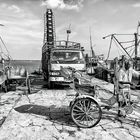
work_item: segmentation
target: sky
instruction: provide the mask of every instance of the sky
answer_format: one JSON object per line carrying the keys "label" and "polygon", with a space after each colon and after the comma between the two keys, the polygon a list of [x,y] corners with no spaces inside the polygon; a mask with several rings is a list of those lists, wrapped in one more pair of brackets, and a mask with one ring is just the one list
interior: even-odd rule
{"label": "sky", "polygon": [[[90,32],[91,32],[93,48],[96,55],[104,54],[105,58],[106,58],[108,54],[110,38],[103,39],[104,36],[115,33],[123,34],[125,33],[132,34],[132,36],[123,37],[123,41],[124,39],[129,40],[134,39],[134,34],[137,30],[138,21],[140,21],[140,0],[0,0],[0,35],[4,41],[6,45],[9,52],[13,59],[32,60],[41,60],[41,49],[43,44],[44,24],[44,18],[43,18],[46,8],[52,8],[55,16],[56,40],[66,40],[66,30],[71,24],[71,29],[70,40],[73,41],[80,42],[85,49],[85,53],[90,53]],[[114,44],[111,49],[109,57],[111,59],[123,53],[121,49]],[[121,41],[122,37],[118,37]]]}

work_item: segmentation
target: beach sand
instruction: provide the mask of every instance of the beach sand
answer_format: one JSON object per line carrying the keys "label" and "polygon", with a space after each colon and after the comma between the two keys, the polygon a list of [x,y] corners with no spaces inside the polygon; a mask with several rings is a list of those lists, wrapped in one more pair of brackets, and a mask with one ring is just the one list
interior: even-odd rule
{"label": "beach sand", "polygon": [[73,100],[75,93],[72,89],[52,90],[44,89],[40,89],[35,93],[27,96],[26,92],[20,91],[13,92],[9,92],[4,94],[1,93],[0,108],[0,118],[1,122],[0,133],[0,140],[57,140],[55,139],[64,140],[140,140],[140,132],[139,134],[140,129],[137,124],[134,124],[134,121],[127,119],[121,123],[120,121],[116,120],[115,116],[110,117],[104,116],[98,125],[94,127],[89,129],[85,129],[79,128],[75,125],[71,119],[69,111],[69,104],[71,100]]}

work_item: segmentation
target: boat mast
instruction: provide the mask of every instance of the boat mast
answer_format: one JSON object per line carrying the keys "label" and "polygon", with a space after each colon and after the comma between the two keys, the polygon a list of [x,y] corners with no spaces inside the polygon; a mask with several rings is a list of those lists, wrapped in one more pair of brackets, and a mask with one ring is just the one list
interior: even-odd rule
{"label": "boat mast", "polygon": [[89,28],[90,36],[90,43],[91,55],[92,58],[96,56],[95,55],[93,48],[92,41],[91,31],[91,28]]}

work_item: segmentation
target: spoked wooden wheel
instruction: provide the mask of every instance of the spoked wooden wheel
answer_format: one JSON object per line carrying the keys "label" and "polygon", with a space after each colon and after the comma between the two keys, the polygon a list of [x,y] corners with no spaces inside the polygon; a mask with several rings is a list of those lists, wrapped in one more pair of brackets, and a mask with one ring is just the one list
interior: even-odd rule
{"label": "spoked wooden wheel", "polygon": [[72,106],[71,109],[71,116],[74,122],[74,123],[80,127],[85,128],[90,128],[98,124],[101,119],[102,113],[101,109],[97,102],[93,99],[89,98],[80,98],[79,100],[78,98]]}

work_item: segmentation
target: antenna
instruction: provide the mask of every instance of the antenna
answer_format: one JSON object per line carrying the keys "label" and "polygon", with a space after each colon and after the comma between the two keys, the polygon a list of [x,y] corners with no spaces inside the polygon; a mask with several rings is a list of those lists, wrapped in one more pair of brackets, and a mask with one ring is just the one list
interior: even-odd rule
{"label": "antenna", "polygon": [[68,46],[69,39],[69,35],[71,32],[71,28],[70,30],[71,24],[69,24],[69,28],[66,30],[67,34],[67,39],[66,46]]}

